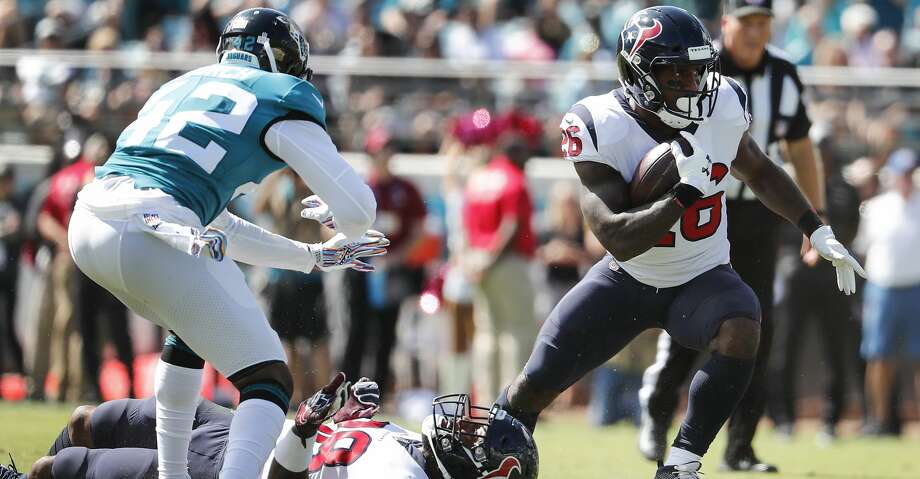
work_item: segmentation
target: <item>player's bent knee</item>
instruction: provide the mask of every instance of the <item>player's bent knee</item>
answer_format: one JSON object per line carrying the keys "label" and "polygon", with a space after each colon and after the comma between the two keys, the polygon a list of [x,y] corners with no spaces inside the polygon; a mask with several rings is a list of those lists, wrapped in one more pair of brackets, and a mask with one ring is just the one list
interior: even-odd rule
{"label": "player's bent knee", "polygon": [[283,411],[287,412],[293,390],[293,379],[286,363],[279,361],[269,361],[254,365],[232,375],[229,379],[240,392],[240,402],[250,399],[263,399],[274,403],[280,407]]}
{"label": "player's bent knee", "polygon": [[52,473],[54,458],[53,456],[44,456],[35,461],[30,472],[28,477],[31,479],[52,479],[53,477]]}
{"label": "player's bent knee", "polygon": [[68,432],[72,446],[91,448],[93,447],[91,424],[92,422],[92,415],[97,407],[89,405],[84,405],[76,408],[73,412],[68,423]]}
{"label": "player's bent knee", "polygon": [[741,359],[755,359],[760,341],[761,327],[760,322],[749,318],[732,318],[723,322],[716,337],[712,342],[711,349],[725,356]]}

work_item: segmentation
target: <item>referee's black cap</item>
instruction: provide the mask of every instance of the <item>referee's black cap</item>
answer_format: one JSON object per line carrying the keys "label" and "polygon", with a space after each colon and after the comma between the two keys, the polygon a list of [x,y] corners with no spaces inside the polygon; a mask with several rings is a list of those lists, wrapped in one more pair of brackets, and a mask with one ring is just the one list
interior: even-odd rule
{"label": "referee's black cap", "polygon": [[742,17],[754,14],[763,14],[773,17],[772,4],[772,0],[725,0],[723,13],[735,17]]}

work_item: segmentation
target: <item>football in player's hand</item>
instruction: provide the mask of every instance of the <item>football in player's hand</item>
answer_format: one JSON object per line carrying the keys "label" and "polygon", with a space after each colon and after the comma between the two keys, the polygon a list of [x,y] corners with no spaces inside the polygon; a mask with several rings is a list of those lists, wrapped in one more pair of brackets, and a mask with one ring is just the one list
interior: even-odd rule
{"label": "football in player's hand", "polygon": [[[673,154],[670,149],[669,143],[661,143],[647,152],[637,167],[630,184],[629,191],[631,203],[633,207],[647,204],[656,201],[669,192],[680,179]],[[681,137],[678,142],[686,142]],[[689,145],[681,145],[685,148]]]}

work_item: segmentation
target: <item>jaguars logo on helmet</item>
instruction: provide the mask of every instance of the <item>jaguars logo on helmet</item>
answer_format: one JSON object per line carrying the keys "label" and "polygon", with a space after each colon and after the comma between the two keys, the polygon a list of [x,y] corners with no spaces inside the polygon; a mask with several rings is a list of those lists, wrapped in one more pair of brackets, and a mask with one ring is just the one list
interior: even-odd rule
{"label": "jaguars logo on helmet", "polygon": [[282,12],[268,8],[253,8],[239,12],[229,22],[221,35],[217,50],[219,60],[227,54],[234,55],[236,60],[244,60],[266,71],[284,73],[308,80],[312,78],[313,71],[307,67],[309,56],[309,47],[298,27]]}
{"label": "jaguars logo on helmet", "polygon": [[[618,41],[617,63],[620,81],[628,98],[642,108],[653,112],[667,125],[673,128],[684,128],[693,123],[702,122],[711,115],[715,107],[720,81],[718,53],[713,46],[709,33],[698,19],[683,9],[670,6],[646,8],[634,14],[626,23]],[[698,90],[683,90],[657,84],[653,70],[667,66],[677,67],[690,66],[699,68],[701,81]],[[672,105],[665,101],[665,90],[675,94],[677,99]]]}

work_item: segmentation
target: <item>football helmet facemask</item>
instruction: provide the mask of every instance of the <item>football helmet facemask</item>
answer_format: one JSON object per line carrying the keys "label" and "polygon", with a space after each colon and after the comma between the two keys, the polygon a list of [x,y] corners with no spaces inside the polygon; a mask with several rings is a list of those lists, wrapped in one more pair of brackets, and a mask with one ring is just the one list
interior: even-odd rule
{"label": "football helmet facemask", "polygon": [[530,431],[519,421],[496,405],[491,408],[472,406],[468,394],[454,394],[434,398],[432,405],[432,415],[423,420],[422,433],[425,447],[435,458],[438,468],[445,479],[529,479],[537,477],[539,460],[536,446]]}
{"label": "football helmet facemask", "polygon": [[[620,35],[618,43],[617,64],[620,81],[628,98],[640,107],[655,114],[669,127],[680,129],[705,121],[714,111],[721,79],[718,55],[707,30],[695,16],[680,8],[669,6],[644,8],[630,17]],[[661,68],[674,68],[677,74],[691,72],[698,74],[698,89],[684,89],[659,84],[655,74]],[[676,98],[671,105],[666,97]]]}
{"label": "football helmet facemask", "polygon": [[285,73],[306,80],[312,79],[313,71],[307,67],[309,55],[309,46],[296,24],[282,12],[268,8],[252,8],[237,13],[228,23],[220,37],[217,49],[218,61],[222,60],[228,54],[238,55],[239,59],[247,61],[266,71]]}

